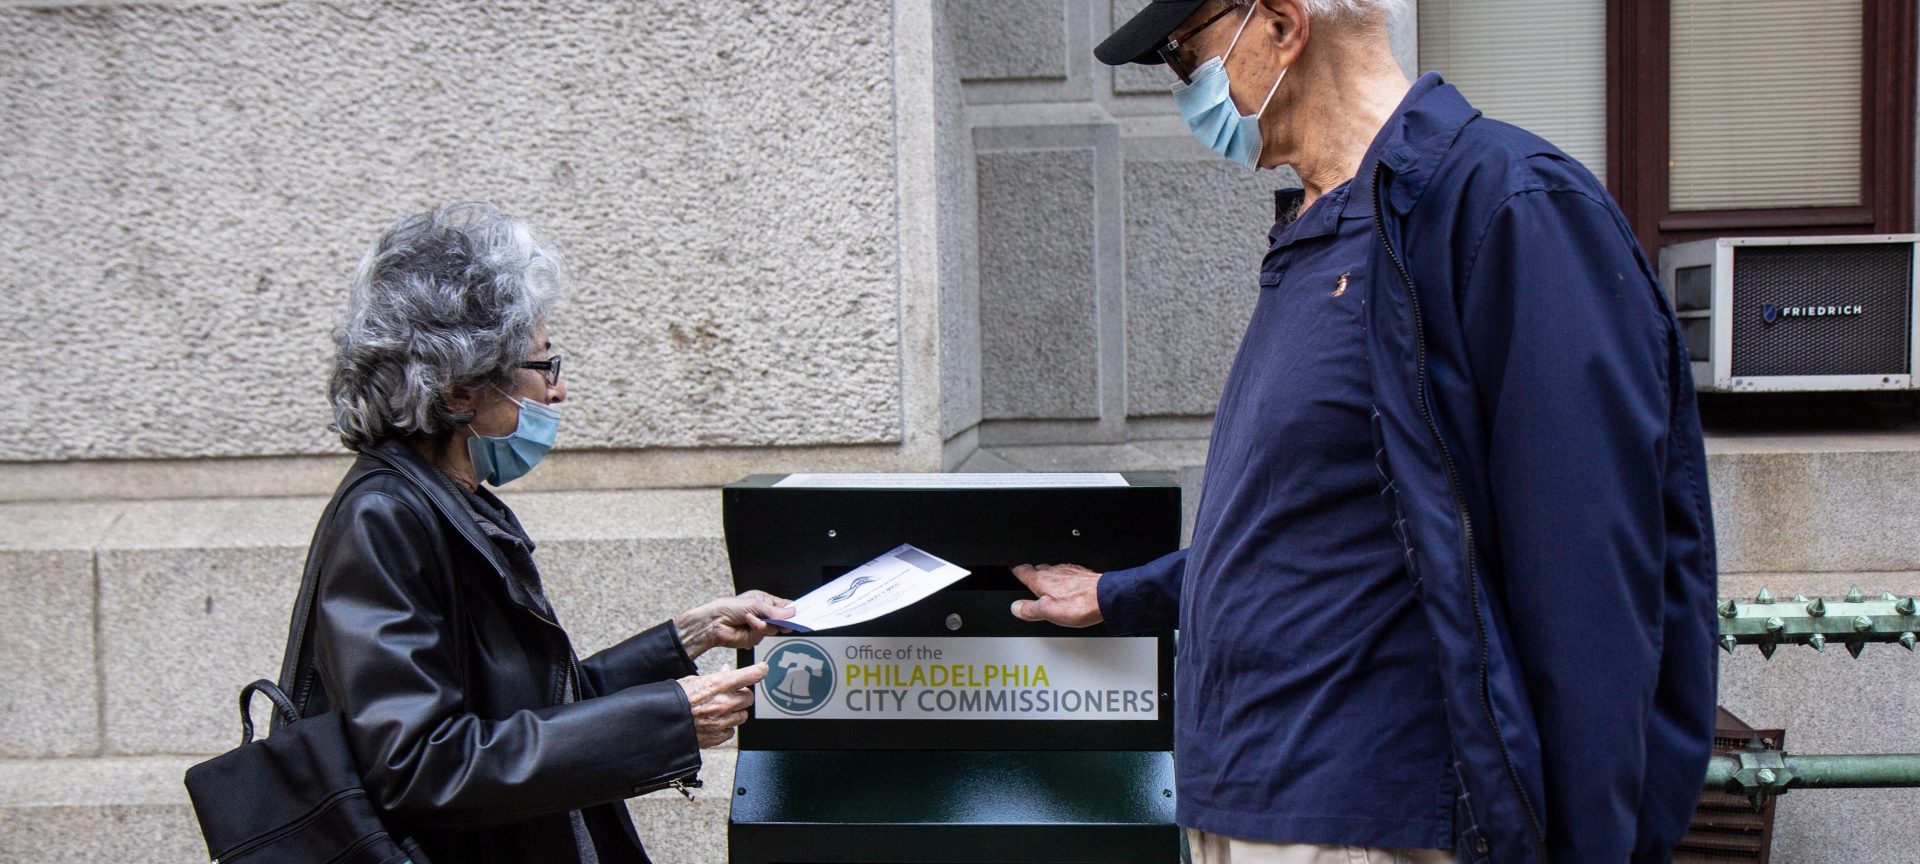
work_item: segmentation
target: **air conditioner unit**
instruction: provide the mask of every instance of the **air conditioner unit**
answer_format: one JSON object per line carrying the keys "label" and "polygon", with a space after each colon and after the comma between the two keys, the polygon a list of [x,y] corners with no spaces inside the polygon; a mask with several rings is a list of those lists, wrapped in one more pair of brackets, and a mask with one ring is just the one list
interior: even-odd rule
{"label": "air conditioner unit", "polygon": [[1920,302],[1920,271],[1915,268],[1920,235],[1894,235],[1742,238],[1717,238],[1665,247],[1661,254],[1661,276],[1685,334],[1697,389],[1704,392],[1882,391],[1915,389],[1920,363]]}

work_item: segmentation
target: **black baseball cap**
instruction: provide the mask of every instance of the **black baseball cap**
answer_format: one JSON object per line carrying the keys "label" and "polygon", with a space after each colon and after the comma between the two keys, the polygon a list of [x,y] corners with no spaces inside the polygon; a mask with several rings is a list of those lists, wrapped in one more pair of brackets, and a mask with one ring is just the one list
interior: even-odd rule
{"label": "black baseball cap", "polygon": [[1157,51],[1180,25],[1204,4],[1207,0],[1153,0],[1148,5],[1105,39],[1094,51],[1096,58],[1108,65],[1115,66],[1133,63],[1158,65],[1164,63]]}

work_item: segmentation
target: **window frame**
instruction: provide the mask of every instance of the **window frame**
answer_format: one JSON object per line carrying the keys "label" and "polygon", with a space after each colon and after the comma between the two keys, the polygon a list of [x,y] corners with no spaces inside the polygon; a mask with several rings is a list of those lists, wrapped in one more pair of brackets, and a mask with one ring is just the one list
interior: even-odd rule
{"label": "window frame", "polygon": [[1905,233],[1913,230],[1915,129],[1916,33],[1915,4],[1910,0],[1862,0],[1863,51],[1861,205],[1675,212],[1670,208],[1669,129],[1671,0],[1607,0],[1607,130],[1608,186],[1650,258],[1657,259],[1662,246],[1715,236],[1803,234],[1815,235]]}

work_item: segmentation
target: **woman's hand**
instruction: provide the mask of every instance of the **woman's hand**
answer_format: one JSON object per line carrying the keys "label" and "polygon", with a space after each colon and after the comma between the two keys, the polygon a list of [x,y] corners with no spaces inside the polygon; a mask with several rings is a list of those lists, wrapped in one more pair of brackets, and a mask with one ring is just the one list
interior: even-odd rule
{"label": "woman's hand", "polygon": [[754,589],[734,597],[716,600],[686,611],[675,617],[674,623],[689,658],[696,658],[713,647],[751,648],[770,634],[778,620],[792,616],[791,602]]}
{"label": "woman's hand", "polygon": [[699,748],[715,747],[729,740],[737,727],[747,719],[747,710],[754,702],[753,686],[766,677],[768,664],[760,663],[738,670],[726,669],[710,675],[688,676],[677,681],[685,693],[691,708]]}

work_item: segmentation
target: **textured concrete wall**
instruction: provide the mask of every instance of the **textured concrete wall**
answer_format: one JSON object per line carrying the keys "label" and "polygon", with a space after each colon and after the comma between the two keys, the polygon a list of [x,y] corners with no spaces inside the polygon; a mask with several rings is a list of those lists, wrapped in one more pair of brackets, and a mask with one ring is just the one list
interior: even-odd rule
{"label": "textured concrete wall", "polygon": [[[1807,441],[1806,448],[1832,447],[1832,451],[1772,451],[1739,449],[1737,441],[1726,445],[1739,457],[1723,459],[1712,476],[1716,529],[1721,544],[1720,565],[1722,573],[1811,572],[1830,569],[1828,562],[1844,560],[1851,571],[1903,571],[1915,568],[1915,525],[1920,523],[1920,503],[1913,494],[1920,486],[1920,460],[1890,458],[1886,452],[1847,452],[1849,442],[1839,435]],[[1731,502],[1735,506],[1719,507],[1718,502]]]}
{"label": "textured concrete wall", "polygon": [[944,3],[940,13],[934,17],[935,33],[933,38],[939,184],[939,242],[940,296],[939,308],[941,438],[950,438],[976,426],[982,417],[982,371],[979,286],[978,185],[972,137],[964,118],[964,99],[961,88],[961,50],[955,44],[961,30],[953,25],[955,4]]}
{"label": "textured concrete wall", "polygon": [[106,504],[43,504],[8,511],[0,520],[0,591],[9,599],[0,606],[0,758],[92,755],[100,748],[100,690],[95,619],[97,583],[94,548],[118,517],[120,509]]}
{"label": "textured concrete wall", "polygon": [[[0,358],[0,376],[65,383],[60,399],[24,400],[0,418],[0,434],[20,443],[0,464],[14,497],[321,492],[299,462],[235,463],[211,484],[187,458],[330,455],[322,387],[344,286],[361,249],[390,218],[450,198],[488,197],[533,220],[570,259],[576,287],[555,328],[574,372],[562,451],[591,457],[528,482],[548,488],[712,483],[797,459],[852,468],[926,466],[915,435],[957,440],[986,416],[1033,426],[1000,433],[1018,440],[1119,440],[1130,417],[1205,416],[1222,369],[1219,346],[1245,308],[1211,299],[1179,308],[1141,289],[1127,267],[1220,269],[1208,251],[1183,252],[1168,220],[1137,212],[1158,168],[1134,169],[1131,143],[1184,137],[1158,70],[1098,67],[1090,48],[1141,0],[954,0],[937,4],[930,45],[897,45],[900,9],[920,21],[928,8],[869,3],[787,4],[689,16],[665,4],[464,4],[432,3],[0,4],[0,197],[12,204],[0,216],[0,290],[15,301],[0,326],[9,344],[59,346]],[[1032,357],[992,370],[995,343],[1040,321],[1072,333],[1080,355],[1034,379]],[[1092,154],[1074,179],[1046,171],[1032,189],[1013,176],[982,186],[980,165],[1076,147]],[[1078,220],[1065,238],[980,223],[979,209],[1011,199],[1020,218],[1043,211]],[[1248,180],[1210,163],[1189,202],[1264,191],[1286,178]],[[1213,162],[1197,145],[1179,140],[1144,161]]]}
{"label": "textured concrete wall", "polygon": [[1251,175],[1224,161],[1134,161],[1127,164],[1127,400],[1132,416],[1212,414],[1258,293],[1258,267],[1267,245],[1267,227],[1273,219],[1273,177]]}
{"label": "textured concrete wall", "polygon": [[11,459],[42,460],[337,452],[323,429],[327,336],[358,254],[387,220],[443,199],[489,198],[530,219],[569,257],[576,289],[556,329],[575,384],[564,439],[571,448],[883,443],[901,440],[892,23],[887,3],[780,3],[694,10],[668,3],[438,3],[0,6],[0,199],[0,292],[10,308],[0,319],[0,378],[60,386],[60,398],[16,400],[0,421]]}
{"label": "textured concrete wall", "polygon": [[1064,78],[1067,74],[1065,6],[1072,0],[951,0],[951,11],[966,24],[954,32],[955,47],[961,73],[969,80]]}
{"label": "textured concrete wall", "polygon": [[980,167],[982,354],[985,414],[992,418],[1084,418],[1097,416],[1097,357],[1093,302],[1093,152],[1084,148],[981,154]]}

